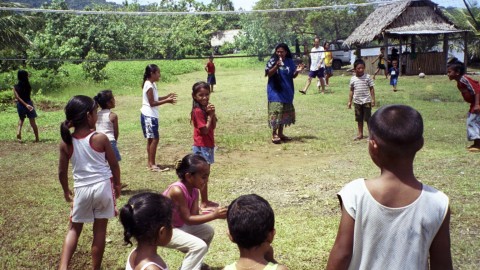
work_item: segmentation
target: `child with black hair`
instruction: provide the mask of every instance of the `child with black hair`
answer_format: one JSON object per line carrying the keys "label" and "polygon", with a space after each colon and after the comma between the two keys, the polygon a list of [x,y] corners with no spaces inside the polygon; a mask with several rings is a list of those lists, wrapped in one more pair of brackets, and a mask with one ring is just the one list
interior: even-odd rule
{"label": "child with black hair", "polygon": [[241,196],[233,201],[229,206],[227,214],[228,234],[231,241],[237,244],[240,252],[240,257],[236,262],[225,267],[224,270],[238,270],[242,269],[263,270],[284,270],[289,269],[285,266],[279,264],[274,260],[272,244],[275,234],[274,221],[274,213],[269,203],[263,198],[255,194]]}
{"label": "child with black hair", "polygon": [[172,184],[162,193],[172,200],[174,205],[173,214],[173,235],[171,240],[165,247],[179,250],[186,254],[181,266],[180,270],[205,270],[210,268],[207,265],[202,263],[214,235],[214,229],[206,223],[216,219],[225,219],[226,215],[227,209],[223,207],[212,208],[212,212],[200,215],[198,202],[199,192],[205,186],[208,181],[210,170],[210,166],[202,155],[189,154],[176,164],[176,172],[180,180]]}
{"label": "child with black hair", "polygon": [[14,87],[13,91],[17,105],[17,111],[19,119],[17,130],[17,138],[18,142],[22,142],[22,129],[24,122],[25,118],[28,118],[33,131],[35,136],[35,142],[39,142],[39,134],[37,125],[35,119],[37,115],[31,99],[31,92],[32,88],[29,82],[29,75],[27,71],[23,70],[19,70],[17,74],[18,82]]}
{"label": "child with black hair", "polygon": [[475,142],[466,149],[471,152],[480,152],[480,83],[466,75],[465,74],[465,67],[463,63],[455,58],[448,62],[447,69],[447,74],[450,80],[455,80],[457,83],[457,88],[461,93],[464,100],[471,104],[467,116],[467,140]]}
{"label": "child with black hair", "polygon": [[371,116],[369,127],[370,137],[368,143],[368,148],[371,159],[380,169],[380,176],[368,180],[361,178],[348,183],[337,195],[340,202],[342,213],[336,240],[330,254],[327,266],[328,270],[349,269],[387,269],[391,270],[402,269],[453,269],[450,246],[449,222],[450,218],[449,199],[444,193],[422,183],[416,179],[413,169],[413,163],[416,153],[424,146],[423,121],[419,112],[409,106],[401,105],[383,106]]}
{"label": "child with black hair", "polygon": [[162,195],[155,193],[147,192],[134,195],[128,201],[120,210],[120,220],[124,228],[124,242],[132,246],[131,237],[135,238],[137,242],[137,247],[130,253],[126,263],[125,270],[142,269],[151,269],[168,270],[167,265],[157,252],[157,246],[166,246],[172,237],[172,205],[171,200]]}
{"label": "child with black hair", "polygon": [[115,113],[110,110],[116,107],[115,98],[111,90],[103,90],[98,93],[94,98],[94,99],[101,108],[101,110],[97,112],[97,116],[96,131],[105,134],[108,138],[114,151],[117,161],[121,161],[121,156],[118,150],[117,143],[118,138],[119,134],[118,121],[118,117]]}

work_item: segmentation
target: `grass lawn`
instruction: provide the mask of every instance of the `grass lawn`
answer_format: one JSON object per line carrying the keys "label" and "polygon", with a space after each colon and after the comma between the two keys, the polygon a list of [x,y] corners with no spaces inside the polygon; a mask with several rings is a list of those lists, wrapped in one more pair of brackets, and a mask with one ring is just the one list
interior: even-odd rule
{"label": "grass lawn", "polygon": [[[294,103],[297,115],[297,123],[286,129],[285,133],[293,138],[293,142],[277,145],[270,143],[270,131],[267,125],[266,79],[263,70],[264,63],[256,63],[241,59],[217,59],[217,85],[210,101],[216,106],[218,120],[216,132],[217,150],[209,184],[211,199],[226,205],[241,194],[256,193],[270,201],[276,215],[276,237],[273,243],[277,260],[292,269],[323,269],[337,232],[340,211],[336,194],[345,184],[359,177],[374,177],[380,173],[369,158],[366,140],[352,141],[356,133],[353,110],[346,109],[350,74],[337,70],[326,95],[317,94],[313,83],[306,95],[296,94]],[[23,133],[24,143],[18,144],[14,138],[18,119],[15,108],[11,107],[0,114],[0,191],[0,269],[52,269],[57,267],[68,223],[69,205],[64,201],[57,175],[59,124],[65,118],[62,109],[39,110],[37,121],[40,131],[41,143],[33,143],[33,133],[26,122]],[[396,103],[411,105],[423,114],[425,126],[425,146],[417,155],[415,169],[418,179],[443,191],[451,198],[451,229],[452,251],[455,269],[480,269],[480,215],[478,169],[480,165],[480,155],[466,152],[465,118],[468,106],[462,99],[454,83],[445,76],[400,77],[398,91],[394,94],[390,89],[389,82],[379,76],[375,88],[379,106]],[[131,195],[144,191],[161,192],[177,178],[173,170],[165,173],[154,173],[146,170],[146,143],[140,128],[139,113],[141,102],[141,80],[145,63],[127,63],[109,63],[108,70],[111,80],[97,85],[87,82],[72,68],[68,89],[47,94],[64,104],[74,94],[86,94],[92,96],[101,89],[112,88],[116,97],[120,128],[119,148],[123,159],[120,164],[123,182],[129,185],[117,202],[121,207]],[[189,118],[191,107],[191,87],[194,82],[207,79],[202,63],[192,61],[193,71],[158,85],[160,94],[176,91],[179,97],[178,104],[161,106],[160,111],[160,142],[157,154],[157,163],[169,166],[191,151],[192,131]],[[225,220],[212,221],[216,234],[205,262],[216,270],[238,258],[238,249],[227,238]],[[107,243],[103,261],[103,269],[123,269],[131,247],[123,245],[123,229],[117,218],[109,222]],[[71,264],[73,269],[87,269],[90,265],[91,225],[86,224]],[[173,270],[180,266],[183,253],[159,247],[159,253]],[[300,75],[295,81],[297,91],[302,88],[306,80],[306,75]],[[236,66],[231,61],[242,62]]]}

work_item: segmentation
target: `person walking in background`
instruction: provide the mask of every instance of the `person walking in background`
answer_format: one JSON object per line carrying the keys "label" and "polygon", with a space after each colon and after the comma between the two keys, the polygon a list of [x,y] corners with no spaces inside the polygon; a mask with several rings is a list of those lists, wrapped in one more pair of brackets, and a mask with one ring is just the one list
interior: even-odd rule
{"label": "person walking in background", "polygon": [[372,107],[376,106],[375,105],[375,101],[374,82],[369,75],[364,73],[365,68],[365,64],[363,60],[357,59],[354,63],[354,67],[355,75],[351,77],[350,84],[349,100],[346,108],[351,109],[352,102],[353,100],[355,112],[355,119],[357,123],[358,133],[354,140],[360,140],[364,138],[363,128],[364,126],[364,120],[368,124],[371,114]]}
{"label": "person walking in background", "polygon": [[458,90],[460,91],[463,98],[466,102],[470,103],[470,107],[467,116],[467,138],[469,141],[473,141],[473,144],[467,148],[468,151],[473,152],[480,152],[480,83],[466,75],[465,74],[465,66],[462,62],[455,58],[448,62],[447,69],[447,74],[450,80],[456,80]]}
{"label": "person walking in background", "polygon": [[[324,61],[325,59],[324,48],[320,44],[320,39],[315,37],[314,42],[314,46],[311,50],[310,56],[311,60],[310,70],[308,76],[306,84],[303,90],[299,90],[300,94],[301,93],[305,95],[309,87],[313,78],[317,77],[320,81],[320,85],[318,89],[323,95],[325,91],[325,84],[324,80],[325,74],[324,75],[325,69],[325,65]],[[319,90],[321,85],[321,91]]]}
{"label": "person walking in background", "polygon": [[380,176],[370,179],[357,179],[344,186],[338,194],[342,214],[336,239],[328,260],[327,270],[354,269],[387,269],[391,270],[410,269],[453,269],[450,244],[449,222],[450,218],[449,199],[445,194],[417,180],[413,170],[413,162],[416,154],[424,145],[422,116],[414,109],[403,105],[389,105],[381,108],[373,114],[370,120],[369,131],[368,151],[372,160],[380,169]]}
{"label": "person walking in background", "polygon": [[293,104],[294,94],[295,93],[293,79],[297,77],[299,72],[304,68],[303,64],[296,66],[292,58],[292,55],[288,47],[285,43],[280,43],[275,48],[275,52],[268,61],[265,68],[265,74],[268,78],[267,89],[269,126],[272,130],[272,143],[278,144],[292,140],[283,133],[285,127],[295,123],[295,109]]}
{"label": "person walking in background", "polygon": [[177,93],[171,93],[165,96],[159,96],[156,84],[160,79],[160,70],[158,66],[154,64],[151,64],[146,66],[143,78],[142,89],[143,87],[141,114],[141,125],[144,136],[147,140],[147,153],[148,157],[147,168],[154,172],[159,172],[168,170],[168,168],[162,168],[156,164],[156,153],[159,140],[159,116],[158,107],[164,104],[170,103],[171,104],[175,104],[177,100]]}
{"label": "person walking in background", "polygon": [[39,142],[39,134],[37,125],[35,119],[37,115],[31,99],[31,92],[32,88],[29,82],[29,75],[27,71],[23,70],[19,70],[17,73],[18,83],[14,86],[13,91],[16,101],[17,107],[17,111],[19,118],[16,137],[17,137],[18,142],[22,142],[22,129],[24,122],[25,118],[28,117],[31,126],[34,132],[35,138],[35,142]]}
{"label": "person walking in background", "polygon": [[171,240],[165,247],[178,250],[186,254],[181,266],[180,270],[205,270],[210,269],[207,265],[202,263],[214,236],[214,229],[206,223],[213,220],[226,218],[227,209],[223,207],[214,208],[212,212],[200,214],[198,200],[199,190],[202,190],[208,181],[210,173],[210,166],[202,156],[193,154],[189,154],[176,164],[176,172],[180,180],[172,184],[162,193],[174,202],[173,218],[173,235]]}
{"label": "person walking in background", "polygon": [[207,82],[210,86],[211,93],[212,92],[214,91],[214,85],[216,85],[215,68],[214,60],[214,56],[212,55],[211,55],[205,67],[205,71],[207,72]]}
{"label": "person walking in background", "polygon": [[168,270],[167,264],[157,253],[158,246],[164,246],[168,244],[172,237],[172,204],[171,200],[162,195],[157,193],[146,192],[132,196],[124,206],[120,209],[120,221],[124,229],[124,240],[126,244],[132,245],[131,238],[135,238],[137,245],[135,249],[131,251],[128,257],[125,268],[126,270],[143,269],[151,269]]}
{"label": "person walking in background", "polygon": [[273,210],[268,202],[263,198],[255,194],[241,195],[229,205],[227,213],[228,235],[231,241],[237,244],[240,253],[240,257],[236,262],[226,266],[223,270],[239,270],[243,269],[262,270],[288,270],[286,266],[278,264],[275,260],[272,244],[275,234],[275,219]]}
{"label": "person walking in background", "polygon": [[[215,106],[209,102],[210,94],[210,88],[207,82],[197,82],[192,87],[192,95],[193,101],[191,115],[190,113],[191,121],[194,127],[192,152],[198,154],[204,157],[209,165],[214,163],[215,144],[214,135],[214,131],[216,127],[217,119],[215,112]],[[208,195],[208,183],[206,183],[203,189],[200,190],[201,198],[200,210],[203,212],[208,212],[219,206],[218,204],[209,200]]]}
{"label": "person walking in background", "polygon": [[397,86],[399,75],[398,60],[392,60],[392,67],[390,67],[388,73],[390,77],[390,84],[392,87],[392,89],[395,93],[397,90]]}
{"label": "person walking in background", "polygon": [[[325,42],[323,46],[323,47],[325,51],[325,61],[324,59],[325,65],[325,86],[329,86],[329,78],[333,76],[333,58],[332,53],[330,50],[330,44],[329,42]],[[317,86],[320,86],[321,84],[320,78],[318,82],[317,81]]]}
{"label": "person walking in background", "polygon": [[[93,269],[100,269],[105,247],[106,235],[108,220],[116,215],[115,199],[120,196],[121,183],[120,178],[120,169],[113,150],[107,136],[101,133],[94,131],[97,120],[97,104],[88,96],[74,96],[65,107],[66,120],[62,122],[60,128],[62,140],[60,144],[60,151],[58,170],[58,175],[63,191],[65,200],[72,205],[69,227],[62,249],[61,258],[59,269],[66,270],[76,248],[84,223],[93,222],[93,240],[91,250]],[[70,190],[68,182],[68,164],[70,160],[72,164],[74,184],[74,193]],[[74,132],[69,132],[73,126]]]}
{"label": "person walking in background", "polygon": [[385,63],[386,62],[390,62],[389,60],[385,59],[385,54],[384,56],[385,50],[386,49],[382,47],[381,49],[380,47],[380,52],[378,56],[376,57],[374,61],[372,61],[372,65],[374,65],[374,63],[378,61],[377,68],[377,69],[373,76],[373,80],[375,80],[375,76],[377,75],[380,70],[383,70],[385,77],[386,78],[388,78],[387,69]]}

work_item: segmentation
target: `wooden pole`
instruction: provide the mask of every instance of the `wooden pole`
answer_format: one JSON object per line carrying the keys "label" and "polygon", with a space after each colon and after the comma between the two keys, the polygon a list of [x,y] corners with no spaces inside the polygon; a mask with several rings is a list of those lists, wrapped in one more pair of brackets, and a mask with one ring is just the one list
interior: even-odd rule
{"label": "wooden pole", "polygon": [[402,74],[402,61],[403,55],[402,57],[403,49],[403,44],[402,40],[403,42],[403,38],[401,35],[399,39],[400,41],[399,55],[398,59],[399,75],[400,77]]}
{"label": "wooden pole", "polygon": [[468,32],[465,31],[464,34],[464,60],[465,70],[465,74],[467,71],[468,54],[468,47],[467,49],[468,39]]}
{"label": "wooden pole", "polygon": [[[444,34],[443,35],[443,51],[445,62],[446,63],[448,62],[448,53],[449,49],[448,42],[449,44],[448,34],[446,33]],[[447,71],[446,65],[443,68],[443,73],[446,73]]]}

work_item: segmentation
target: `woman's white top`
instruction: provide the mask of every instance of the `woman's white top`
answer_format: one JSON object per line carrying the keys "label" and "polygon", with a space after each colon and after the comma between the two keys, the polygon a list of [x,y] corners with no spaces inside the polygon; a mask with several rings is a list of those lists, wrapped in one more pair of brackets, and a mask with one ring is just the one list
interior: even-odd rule
{"label": "woman's white top", "polygon": [[[168,270],[168,266],[165,268],[164,268],[158,264],[154,262],[148,262],[142,266],[141,270],[145,270],[144,269],[151,265],[154,265],[163,270]],[[136,249],[132,250],[128,257],[126,264],[125,270],[131,270],[135,269],[130,265],[130,257],[131,255],[135,250]]]}
{"label": "woman's white top", "polygon": [[143,115],[151,117],[159,118],[158,106],[151,107],[149,102],[148,99],[147,92],[151,87],[153,90],[153,96],[155,101],[158,101],[158,91],[155,83],[153,83],[148,80],[146,80],[144,84],[143,90],[143,94],[141,112]]}
{"label": "woman's white top", "polygon": [[98,119],[97,117],[96,127],[96,131],[102,133],[106,135],[110,141],[115,141],[113,124],[110,120],[110,113],[111,113],[110,109],[102,109],[97,113]]}
{"label": "woman's white top", "polygon": [[112,177],[112,172],[106,159],[105,152],[100,152],[94,149],[91,145],[91,137],[97,132],[92,132],[83,138],[72,138],[73,152],[71,158],[71,162],[73,171],[74,187],[78,187],[85,186],[104,181]]}
{"label": "woman's white top", "polygon": [[353,253],[349,269],[365,269],[374,270],[387,269],[391,270],[402,269],[428,269],[428,259],[430,246],[445,218],[449,205],[449,199],[445,194],[428,185],[423,185],[421,195],[409,205],[397,208],[386,207],[375,200],[368,190],[365,184],[365,179],[357,179],[348,184],[337,194],[347,213],[355,220],[354,231],[354,242]]}

